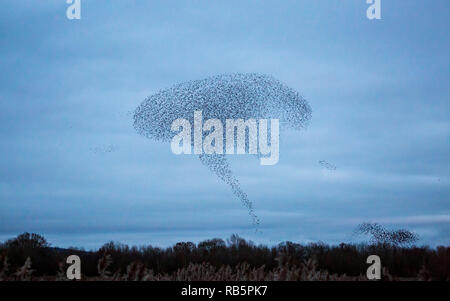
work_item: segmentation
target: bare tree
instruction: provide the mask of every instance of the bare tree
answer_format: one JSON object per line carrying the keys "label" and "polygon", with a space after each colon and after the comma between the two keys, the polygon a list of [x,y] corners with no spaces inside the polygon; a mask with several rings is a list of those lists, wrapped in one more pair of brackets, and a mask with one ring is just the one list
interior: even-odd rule
{"label": "bare tree", "polygon": [[26,248],[34,249],[41,248],[46,248],[50,246],[50,245],[43,236],[42,236],[38,234],[25,232],[25,233],[19,235],[15,238],[9,240],[5,242],[5,247]]}

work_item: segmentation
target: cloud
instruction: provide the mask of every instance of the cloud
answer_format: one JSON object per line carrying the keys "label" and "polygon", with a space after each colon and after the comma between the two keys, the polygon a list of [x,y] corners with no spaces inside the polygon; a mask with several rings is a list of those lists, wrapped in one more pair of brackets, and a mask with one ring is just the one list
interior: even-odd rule
{"label": "cloud", "polygon": [[[448,202],[450,195],[448,97],[449,55],[447,1],[434,1],[432,5],[416,1],[386,3],[384,10],[388,16],[380,23],[369,23],[365,16],[365,3],[316,1],[312,3],[294,1],[234,2],[149,2],[130,5],[128,1],[102,2],[84,1],[81,21],[66,20],[64,0],[35,5],[27,1],[8,1],[0,11],[0,121],[0,237],[12,237],[23,231],[41,232],[57,245],[98,245],[109,239],[158,244],[228,235],[235,232],[260,242],[277,242],[288,240],[339,242],[346,239],[356,222],[370,220],[421,230],[422,243],[448,243]],[[127,116],[144,98],[176,83],[222,73],[255,72],[272,74],[302,94],[315,110],[308,131],[289,133],[280,137],[280,162],[275,166],[262,168],[254,158],[231,158],[231,165],[249,197],[255,200],[255,210],[265,222],[262,236],[257,236],[247,228],[248,220],[238,201],[234,202],[232,192],[215,179],[195,158],[172,156],[169,145],[150,142],[134,133],[131,116]],[[90,150],[103,145],[118,145],[117,151],[106,154],[93,154]],[[321,159],[338,166],[335,171],[324,170],[317,163]]]}

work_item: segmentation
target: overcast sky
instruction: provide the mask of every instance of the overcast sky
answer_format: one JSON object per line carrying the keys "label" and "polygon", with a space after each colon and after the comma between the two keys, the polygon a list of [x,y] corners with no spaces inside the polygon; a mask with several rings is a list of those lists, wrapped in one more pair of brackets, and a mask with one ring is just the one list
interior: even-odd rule
{"label": "overcast sky", "polygon": [[[131,244],[169,245],[178,241],[195,241],[215,237],[226,238],[235,233],[259,243],[273,244],[288,240],[300,242],[322,241],[330,243],[351,242],[362,238],[351,236],[355,226],[364,221],[378,222],[390,229],[405,228],[419,233],[422,245],[450,244],[450,98],[449,79],[450,43],[450,6],[448,0],[420,1],[382,0],[382,20],[367,20],[365,0],[251,1],[106,1],[82,0],[81,20],[67,20],[65,0],[27,1],[0,1],[0,241],[26,231],[43,234],[53,245],[95,248],[110,240]],[[246,210],[226,185],[217,178],[194,156],[175,156],[167,144],[155,142],[138,135],[132,127],[132,111],[149,95],[180,82],[231,72],[270,74],[301,93],[313,109],[311,124],[304,132],[282,132],[279,163],[274,166],[262,166],[251,156],[230,157],[233,170],[250,198],[261,221],[260,233],[256,233]],[[319,164],[323,159],[337,167],[332,171]]]}

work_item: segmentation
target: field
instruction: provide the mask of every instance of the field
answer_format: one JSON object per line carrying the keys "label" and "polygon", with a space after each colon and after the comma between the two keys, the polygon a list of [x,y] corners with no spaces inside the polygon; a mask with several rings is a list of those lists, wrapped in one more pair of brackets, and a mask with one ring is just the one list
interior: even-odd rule
{"label": "field", "polygon": [[53,248],[41,235],[25,233],[0,245],[0,280],[11,281],[67,280],[66,273],[68,266],[65,259],[72,254],[80,256],[82,280],[94,280],[127,281],[131,280],[156,281],[178,280],[231,281],[252,280],[283,281],[366,281],[367,259],[370,254],[376,254],[381,258],[382,268],[382,280],[390,281],[403,280],[450,280],[450,247],[431,248],[424,246],[401,247],[386,243],[380,244],[362,244],[358,245],[344,244],[332,246],[321,243],[303,245],[291,242],[285,242],[273,247],[257,245],[234,234],[225,241],[221,239],[211,239],[196,244],[189,242],[180,242],[169,248],[160,248],[151,246],[133,247],[117,243],[109,242],[96,251],[85,251],[81,249],[69,249]]}

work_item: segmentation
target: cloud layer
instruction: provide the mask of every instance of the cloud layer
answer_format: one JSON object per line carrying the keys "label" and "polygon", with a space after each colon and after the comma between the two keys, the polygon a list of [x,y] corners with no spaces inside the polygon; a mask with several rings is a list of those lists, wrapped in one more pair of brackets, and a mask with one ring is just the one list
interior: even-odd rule
{"label": "cloud layer", "polygon": [[[159,3],[82,1],[82,20],[66,20],[64,1],[46,1],[40,5],[18,0],[4,3],[0,12],[0,165],[0,240],[25,231],[42,233],[55,245],[95,247],[110,239],[131,243],[169,244],[177,241],[221,237],[235,233],[269,244],[286,240],[339,242],[352,239],[348,236],[359,221],[381,222],[390,227],[405,227],[420,234],[425,244],[450,244],[449,230],[450,170],[449,74],[448,1],[391,1],[383,3],[383,21],[368,21],[365,1],[199,1],[166,1]],[[132,126],[132,113],[142,99],[176,83],[226,73],[269,73],[302,94],[315,110],[307,132],[287,132],[281,138],[279,164],[265,168],[251,158],[231,158],[230,163],[249,197],[256,202],[255,211],[263,222],[260,234],[255,234],[246,215],[228,187],[224,186],[194,157],[174,157],[168,145],[149,141],[136,134]],[[337,169],[330,170],[317,163],[323,159]]]}

